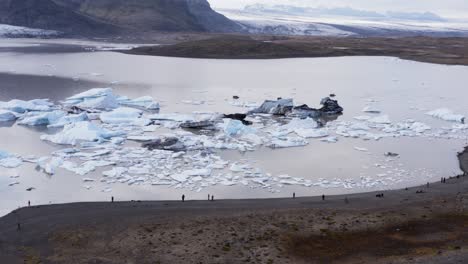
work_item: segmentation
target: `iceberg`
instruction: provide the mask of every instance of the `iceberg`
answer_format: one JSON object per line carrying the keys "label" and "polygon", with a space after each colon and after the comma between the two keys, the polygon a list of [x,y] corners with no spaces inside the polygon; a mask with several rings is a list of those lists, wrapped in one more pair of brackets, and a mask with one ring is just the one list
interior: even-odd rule
{"label": "iceberg", "polygon": [[122,97],[118,99],[119,104],[125,106],[143,108],[149,110],[156,110],[160,109],[160,104],[154,100],[151,96],[145,96],[134,99],[129,99],[125,97]]}
{"label": "iceberg", "polygon": [[6,110],[0,110],[0,122],[4,122],[13,121],[17,119],[17,117],[13,112]]}
{"label": "iceberg", "polygon": [[61,132],[53,135],[42,135],[41,138],[43,140],[52,142],[57,144],[66,145],[75,145],[80,142],[85,141],[92,142],[94,141],[101,142],[105,140],[120,136],[125,135],[125,132],[119,131],[110,131],[102,128],[90,122],[86,121],[79,122],[66,125]]}
{"label": "iceberg", "polygon": [[143,112],[140,110],[132,108],[124,107],[120,107],[109,112],[105,112],[101,114],[100,115],[100,119],[103,123],[114,124],[128,123],[132,123],[139,119]]}
{"label": "iceberg", "polygon": [[388,116],[389,115],[382,115],[380,116],[379,116],[368,119],[368,122],[379,124],[391,124],[391,122]]}
{"label": "iceberg", "polygon": [[249,110],[249,114],[266,114],[281,115],[285,115],[290,112],[292,111],[294,105],[293,104],[293,99],[281,99],[277,100],[267,100],[259,107],[250,111]]}
{"label": "iceberg", "polygon": [[59,120],[60,119],[66,116],[66,112],[58,110],[51,112],[32,112],[25,115],[25,116],[17,123],[21,125],[34,126],[45,126],[53,124]]}
{"label": "iceberg", "polygon": [[14,168],[18,167],[22,164],[23,160],[20,158],[16,156],[5,151],[0,150],[0,167],[9,168]]}
{"label": "iceberg", "polygon": [[279,138],[276,138],[271,141],[268,145],[268,147],[273,148],[281,148],[298,147],[307,145],[309,143],[304,138],[300,137],[283,137]]}
{"label": "iceberg", "polygon": [[441,108],[425,113],[428,115],[442,120],[455,122],[464,123],[465,119],[465,116],[460,114],[455,114],[452,110],[445,108]]}
{"label": "iceberg", "polygon": [[23,113],[31,111],[51,111],[53,106],[53,104],[47,99],[38,99],[27,101],[19,100],[15,99],[8,102],[0,102],[0,109],[10,110],[10,111],[18,113]]}
{"label": "iceberg", "polygon": [[238,136],[244,134],[252,134],[256,132],[254,128],[244,125],[241,121],[237,120],[229,119],[223,119],[224,123],[221,126],[225,134],[231,137],[236,136]]}
{"label": "iceberg", "polygon": [[85,109],[113,109],[119,107],[117,97],[113,93],[113,88],[94,88],[85,92],[75,95],[71,97],[67,98],[63,104],[76,106]]}
{"label": "iceberg", "polygon": [[37,166],[41,169],[40,170],[49,175],[54,175],[55,173],[56,168],[62,164],[63,163],[63,159],[56,157],[52,158],[46,157],[41,157],[43,158],[39,158],[37,162]]}
{"label": "iceberg", "polygon": [[294,130],[294,132],[299,136],[305,138],[319,138],[328,137],[329,135],[328,131],[327,131],[323,129],[305,129],[299,128]]}
{"label": "iceberg", "polygon": [[373,113],[377,114],[382,112],[381,111],[373,106],[366,106],[362,111],[362,112],[369,113]]}
{"label": "iceberg", "polygon": [[47,126],[50,128],[56,128],[63,127],[68,124],[74,123],[82,121],[86,121],[89,120],[88,115],[89,114],[82,112],[84,113],[76,114],[72,114],[60,117],[58,120],[56,120]]}

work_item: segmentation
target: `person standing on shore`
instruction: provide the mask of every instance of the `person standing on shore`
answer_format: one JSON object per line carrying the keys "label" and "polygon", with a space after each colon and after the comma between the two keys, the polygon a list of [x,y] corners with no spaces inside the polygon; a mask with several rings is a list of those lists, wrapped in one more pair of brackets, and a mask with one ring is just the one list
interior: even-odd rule
{"label": "person standing on shore", "polygon": [[322,195],[322,200],[325,200],[325,195]]}
{"label": "person standing on shore", "polygon": [[214,201],[214,195],[211,196],[211,201]]}
{"label": "person standing on shore", "polygon": [[183,193],[182,198],[182,202],[185,202],[185,195]]}

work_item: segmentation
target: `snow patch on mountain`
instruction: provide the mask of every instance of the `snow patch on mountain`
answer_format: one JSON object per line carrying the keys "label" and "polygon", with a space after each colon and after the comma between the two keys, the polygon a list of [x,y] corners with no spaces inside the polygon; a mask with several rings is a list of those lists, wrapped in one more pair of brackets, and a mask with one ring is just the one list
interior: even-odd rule
{"label": "snow patch on mountain", "polygon": [[30,28],[25,27],[15,26],[4,24],[0,24],[0,38],[24,37],[34,37],[43,38],[60,36],[62,34],[61,33],[57,31],[40,29]]}

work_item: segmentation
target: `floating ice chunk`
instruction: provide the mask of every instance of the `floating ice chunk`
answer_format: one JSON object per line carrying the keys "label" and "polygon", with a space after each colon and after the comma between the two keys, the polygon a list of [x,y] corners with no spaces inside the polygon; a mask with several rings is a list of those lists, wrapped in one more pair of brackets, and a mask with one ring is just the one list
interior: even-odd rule
{"label": "floating ice chunk", "polygon": [[111,88],[94,88],[89,90],[72,96],[68,98],[67,97],[67,101],[79,100],[83,100],[85,99],[102,97],[110,95],[114,94],[113,93],[113,89]]}
{"label": "floating ice chunk", "polygon": [[358,147],[354,147],[355,150],[363,152],[368,152],[368,149],[366,148]]}
{"label": "floating ice chunk", "polygon": [[151,96],[144,96],[134,99],[129,99],[125,97],[122,97],[118,99],[119,104],[124,106],[135,107],[144,108],[150,110],[156,110],[160,109],[160,104],[154,100]]}
{"label": "floating ice chunk", "polygon": [[93,171],[98,167],[102,167],[111,165],[115,164],[114,162],[104,161],[100,160],[102,161],[87,161],[79,165],[77,165],[73,163],[68,161],[64,161],[62,165],[59,167],[61,167],[82,176],[87,174]]}
{"label": "floating ice chunk", "polygon": [[188,176],[204,176],[206,177],[211,175],[211,170],[209,169],[195,169],[191,170],[188,170],[183,173],[184,174]]}
{"label": "floating ice chunk", "polygon": [[95,98],[85,99],[81,102],[76,104],[75,105],[81,108],[88,109],[113,109],[118,107],[118,103],[115,96],[113,96],[109,95],[109,96]]}
{"label": "floating ice chunk", "polygon": [[102,109],[113,109],[118,107],[118,103],[117,98],[113,93],[112,88],[94,88],[87,91],[73,96],[66,99],[65,104],[77,106],[81,108]]}
{"label": "floating ice chunk", "polygon": [[268,145],[268,147],[275,148],[282,148],[297,147],[304,146],[308,144],[308,141],[301,137],[279,137],[281,138],[276,138],[272,140],[271,141]]}
{"label": "floating ice chunk", "polygon": [[9,168],[14,168],[18,167],[22,164],[23,160],[20,158],[14,155],[4,151],[0,150],[0,167]]}
{"label": "floating ice chunk", "polygon": [[49,112],[34,112],[30,113],[23,117],[24,118],[17,123],[21,125],[36,126],[45,126],[56,123],[58,120],[66,116],[66,112],[58,110],[57,111]]}
{"label": "floating ice chunk", "polygon": [[431,130],[431,127],[423,123],[419,122],[415,122],[411,124],[410,129],[415,132],[417,133],[421,133],[428,130]]}
{"label": "floating ice chunk", "polygon": [[178,182],[186,182],[188,178],[188,175],[182,174],[174,174],[170,176],[170,177]]}
{"label": "floating ice chunk", "polygon": [[324,129],[305,129],[299,128],[294,130],[294,132],[299,136],[305,138],[319,138],[326,137],[330,134]]}
{"label": "floating ice chunk", "polygon": [[441,108],[426,113],[427,115],[440,119],[447,121],[451,121],[455,122],[464,123],[465,119],[465,116],[460,114],[454,114],[452,110],[445,108]]}
{"label": "floating ice chunk", "polygon": [[277,130],[271,131],[269,133],[276,137],[286,136],[290,133],[294,132],[299,131],[299,133],[304,132],[304,130],[308,130],[318,128],[318,125],[316,121],[311,118],[300,119],[298,118],[294,118],[287,124],[278,127]]}
{"label": "floating ice chunk", "polygon": [[159,136],[143,135],[141,136],[128,136],[127,139],[129,140],[143,142],[153,141],[161,138]]}
{"label": "floating ice chunk", "polygon": [[200,105],[205,104],[205,101],[189,100],[182,100],[182,103],[187,104],[196,105]]}
{"label": "floating ice chunk", "polygon": [[110,138],[124,135],[126,133],[119,131],[110,131],[102,128],[90,122],[84,121],[80,122],[69,124],[64,127],[63,131],[53,135],[42,135],[40,139],[48,141],[58,144],[69,145],[75,145],[82,141],[89,141],[87,142],[97,141],[99,142],[105,139],[110,139]]}
{"label": "floating ice chunk", "polygon": [[57,120],[48,125],[49,128],[55,128],[62,127],[68,124],[82,121],[86,121],[88,120],[88,116],[85,112],[78,114],[73,114],[61,117]]}
{"label": "floating ice chunk", "polygon": [[278,115],[284,115],[292,110],[293,106],[294,106],[293,101],[293,99],[282,99],[274,101],[272,100],[267,100],[259,107],[253,110],[249,111],[250,114],[257,113],[269,114]]}
{"label": "floating ice chunk", "polygon": [[329,136],[331,137],[326,137],[328,138],[321,139],[321,141],[329,143],[334,143],[338,142],[338,138],[334,136]]}
{"label": "floating ice chunk", "polygon": [[368,119],[368,122],[379,124],[391,124],[391,122],[388,116],[389,115],[382,115],[380,116],[379,116]]}
{"label": "floating ice chunk", "polygon": [[256,132],[254,128],[244,125],[241,121],[237,120],[229,119],[223,119],[224,123],[221,126],[225,134],[232,137],[232,136],[236,136],[246,134],[252,134]]}
{"label": "floating ice chunk", "polygon": [[24,113],[30,111],[48,111],[52,110],[52,108],[53,104],[51,103],[46,99],[38,99],[27,101],[19,100],[15,99],[8,102],[0,102],[0,108],[3,109],[12,111],[18,113]]}
{"label": "floating ice chunk", "polygon": [[51,175],[55,174],[55,169],[63,163],[63,159],[56,157],[51,158],[47,157],[41,157],[43,158],[39,158],[37,162],[38,167],[45,173],[49,175]]}
{"label": "floating ice chunk", "polygon": [[128,169],[124,167],[113,167],[112,169],[108,171],[104,171],[102,174],[107,177],[114,178],[118,178],[122,176],[124,174],[128,172]]}
{"label": "floating ice chunk", "polygon": [[361,121],[366,121],[370,119],[372,117],[368,116],[355,116],[357,117],[352,117],[355,119]]}
{"label": "floating ice chunk", "polygon": [[0,110],[0,122],[4,122],[13,121],[17,119],[17,117],[13,112],[6,110]]}
{"label": "floating ice chunk", "polygon": [[365,107],[364,108],[362,111],[363,112],[369,113],[373,113],[377,114],[381,112],[381,111],[373,106],[369,105]]}
{"label": "floating ice chunk", "polygon": [[112,124],[131,123],[138,119],[139,119],[143,112],[140,110],[132,108],[124,107],[120,107],[109,112],[105,112],[100,115],[100,120],[104,123]]}

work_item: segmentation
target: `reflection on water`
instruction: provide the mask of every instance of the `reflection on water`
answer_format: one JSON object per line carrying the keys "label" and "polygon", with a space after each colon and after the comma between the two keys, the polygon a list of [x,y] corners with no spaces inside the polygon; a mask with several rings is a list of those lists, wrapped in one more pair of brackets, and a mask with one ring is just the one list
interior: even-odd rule
{"label": "reflection on water", "polygon": [[[352,120],[354,116],[362,115],[361,109],[372,100],[384,114],[388,114],[393,122],[411,118],[439,128],[452,124],[425,116],[426,111],[441,107],[449,107],[458,113],[468,114],[468,106],[463,99],[468,97],[468,67],[437,65],[404,61],[392,58],[365,57],[265,60],[204,60],[138,56],[109,52],[55,53],[23,53],[15,52],[0,52],[2,62],[0,66],[0,100],[46,98],[57,101],[92,87],[113,86],[118,94],[134,97],[149,95],[161,102],[161,113],[173,112],[188,113],[195,111],[214,111],[222,113],[242,113],[248,110],[231,104],[233,95],[239,96],[239,101],[249,103],[271,99],[293,97],[297,105],[305,103],[312,107],[319,107],[320,99],[332,93],[337,94],[337,98],[344,109],[344,115],[337,117],[327,117],[319,120],[324,123],[336,120]],[[403,168],[410,173],[394,184],[375,188],[398,188],[433,181],[459,172],[456,154],[466,142],[458,140],[418,138],[386,138],[379,141],[367,141],[341,138],[335,145],[312,139],[307,147],[275,150],[262,148],[254,152],[219,151],[219,155],[230,161],[246,160],[255,166],[274,175],[288,174],[309,179],[359,178],[391,173],[389,168],[375,165],[384,163],[384,154],[389,151],[399,153],[400,157],[392,169]],[[207,194],[153,186],[130,186],[119,184],[112,186],[112,194],[101,192],[104,185],[97,181],[91,190],[83,188],[83,178],[61,169],[56,175],[49,177],[35,170],[34,164],[27,164],[17,169],[3,171],[0,175],[0,210],[9,210],[30,200],[35,203],[107,200],[111,194],[120,200],[145,199],[178,199],[183,192],[190,198],[204,199]],[[0,149],[25,156],[29,154],[44,156],[62,147],[39,140],[41,134],[55,132],[44,128],[31,128],[10,124],[1,124],[0,129]],[[215,186],[203,190],[220,198],[248,198],[288,196],[294,191],[299,195],[330,194],[365,191],[369,189],[354,189],[310,187],[284,187],[281,193],[273,193],[241,186]],[[9,174],[19,173],[19,185],[7,186],[12,180]],[[356,151],[353,147],[361,147],[369,149],[368,153]],[[109,168],[101,168],[91,175],[96,176]],[[25,191],[29,187],[36,187],[34,191]],[[193,104],[189,101],[204,102],[200,104]]]}

